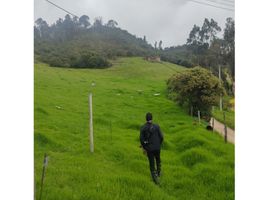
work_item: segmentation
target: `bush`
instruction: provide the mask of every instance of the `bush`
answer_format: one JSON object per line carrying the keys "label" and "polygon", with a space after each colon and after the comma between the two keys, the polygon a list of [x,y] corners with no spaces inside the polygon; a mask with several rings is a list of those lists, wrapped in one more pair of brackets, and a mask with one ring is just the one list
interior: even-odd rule
{"label": "bush", "polygon": [[199,67],[194,67],[196,68],[189,69],[174,75],[169,79],[167,83],[169,96],[173,98],[179,105],[188,107],[190,112],[191,107],[193,107],[193,114],[197,115],[198,110],[200,110],[202,116],[209,120],[211,114],[211,110],[212,106],[218,104],[220,95],[225,95],[225,90],[222,85],[219,81],[217,77],[216,77],[209,71],[203,68]]}
{"label": "bush", "polygon": [[64,61],[64,59],[54,56],[56,57],[50,57],[46,60],[44,61],[47,62],[50,66],[55,67],[67,67],[69,66],[68,62]]}
{"label": "bush", "polygon": [[78,59],[73,59],[72,63],[72,67],[83,68],[103,68],[111,66],[111,63],[108,62],[108,60],[98,55],[90,54],[85,54],[79,57],[81,58]]}
{"label": "bush", "polygon": [[190,62],[186,60],[179,60],[178,66],[179,65],[184,66],[188,68],[193,67],[195,66]]}

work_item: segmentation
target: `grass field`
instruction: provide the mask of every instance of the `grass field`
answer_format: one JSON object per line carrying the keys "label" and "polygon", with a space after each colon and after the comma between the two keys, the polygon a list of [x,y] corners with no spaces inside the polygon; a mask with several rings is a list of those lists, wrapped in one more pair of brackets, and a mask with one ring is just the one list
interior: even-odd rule
{"label": "grass field", "polygon": [[[233,128],[231,129],[235,129],[235,112],[231,110],[226,110],[224,111],[225,113],[225,121],[228,127]],[[224,119],[223,112],[222,110],[221,112],[219,108],[214,108],[213,112],[212,113],[215,118],[219,121],[223,123],[224,123]]]}
{"label": "grass field", "polygon": [[[145,61],[141,58],[123,58],[116,61],[113,67],[106,69],[76,69],[52,68],[44,64],[35,64],[34,91],[34,152],[36,196],[39,197],[43,157],[45,152],[50,156],[45,179],[42,200],[114,200],[118,199],[149,200],[155,199],[160,200],[234,200],[234,144],[224,144],[221,136],[206,130],[204,126],[199,126],[174,103],[166,98],[166,81],[173,73],[184,69],[175,65],[164,63],[152,63]],[[145,114],[148,110],[153,113],[155,122],[159,124],[164,134],[165,138],[161,154],[163,175],[160,181],[160,186],[155,185],[151,180],[147,158],[143,155],[139,146],[139,129],[145,120]],[[88,121],[88,92],[93,92],[94,137],[95,149],[94,155],[89,152]]]}

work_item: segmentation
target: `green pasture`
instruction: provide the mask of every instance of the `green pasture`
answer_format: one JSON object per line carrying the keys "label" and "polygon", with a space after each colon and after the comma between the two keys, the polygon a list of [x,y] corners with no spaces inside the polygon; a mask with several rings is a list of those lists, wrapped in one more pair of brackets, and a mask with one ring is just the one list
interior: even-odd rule
{"label": "green pasture", "polygon": [[225,122],[227,126],[233,129],[235,129],[235,112],[231,110],[229,110],[219,111],[221,110],[217,107],[215,107],[212,113],[213,117],[214,117],[219,121],[223,123],[224,123],[224,111],[225,113]]}
{"label": "green pasture", "polygon": [[[153,200],[234,200],[234,145],[224,143],[223,138],[217,134],[206,130],[204,125],[199,125],[177,105],[166,97],[166,81],[171,75],[184,69],[176,65],[165,63],[152,63],[139,58],[122,58],[115,61],[113,67],[106,69],[78,69],[50,67],[45,64],[35,64],[34,71],[34,170],[36,197],[39,197],[44,152],[48,154],[49,158],[44,184],[42,200]],[[164,135],[164,142],[161,154],[163,175],[158,186],[151,181],[147,158],[143,155],[139,145],[139,129],[145,120],[145,114],[149,111],[153,113],[155,123],[159,124]],[[93,95],[93,113],[95,153],[89,153],[89,126],[88,95],[91,91]]]}

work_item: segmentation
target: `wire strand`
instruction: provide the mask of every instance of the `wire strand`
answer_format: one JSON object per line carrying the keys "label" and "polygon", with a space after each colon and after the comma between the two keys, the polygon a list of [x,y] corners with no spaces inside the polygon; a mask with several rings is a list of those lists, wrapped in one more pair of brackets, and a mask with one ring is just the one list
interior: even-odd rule
{"label": "wire strand", "polygon": [[219,3],[232,4],[233,6],[234,2],[235,1],[221,0],[210,0],[213,1],[216,3]]}
{"label": "wire strand", "polygon": [[201,2],[193,0],[189,0],[189,1],[200,4],[209,6],[221,9],[230,11],[234,11],[234,9],[224,7],[218,6],[211,4]]}
{"label": "wire strand", "polygon": [[47,1],[49,3],[62,10],[69,14],[70,14],[75,17],[80,18],[78,16],[70,12],[63,8],[48,0],[44,0]]}
{"label": "wire strand", "polygon": [[206,2],[210,2],[216,5],[218,4],[219,5],[227,6],[227,8],[229,8],[233,9],[234,7],[235,6],[227,3],[226,3],[213,0],[203,0]]}
{"label": "wire strand", "polygon": [[[224,0],[224,1],[229,2],[233,4],[234,4],[234,1],[230,0]],[[223,0],[222,0],[222,1],[223,1]]]}

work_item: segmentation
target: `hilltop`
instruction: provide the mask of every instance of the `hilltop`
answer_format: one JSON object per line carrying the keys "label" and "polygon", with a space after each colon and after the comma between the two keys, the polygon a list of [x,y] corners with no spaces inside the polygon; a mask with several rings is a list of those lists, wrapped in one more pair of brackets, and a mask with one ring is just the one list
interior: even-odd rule
{"label": "hilltop", "polygon": [[[35,59],[49,64],[52,66],[63,67],[82,67],[97,68],[111,66],[107,63],[102,62],[104,61],[108,61],[108,59],[114,59],[119,56],[140,56],[153,55],[154,51],[153,47],[146,41],[146,38],[139,38],[125,30],[117,27],[117,22],[110,20],[105,24],[102,21],[102,19],[96,19],[93,25],[90,26],[87,16],[82,16],[79,20],[76,18],[72,18],[68,15],[66,15],[64,20],[62,19],[57,20],[53,25],[48,25],[46,21],[40,18],[36,20],[36,24],[34,28],[35,32],[34,37],[35,35]],[[81,62],[85,62],[86,59],[90,60],[86,65],[81,66]],[[82,56],[87,56],[87,58],[80,61]]]}

